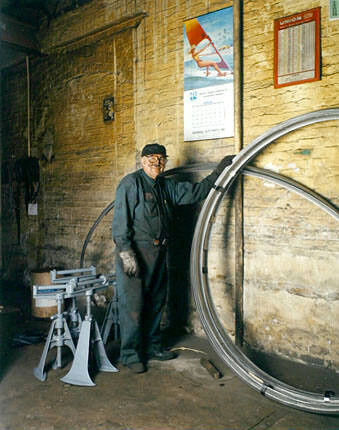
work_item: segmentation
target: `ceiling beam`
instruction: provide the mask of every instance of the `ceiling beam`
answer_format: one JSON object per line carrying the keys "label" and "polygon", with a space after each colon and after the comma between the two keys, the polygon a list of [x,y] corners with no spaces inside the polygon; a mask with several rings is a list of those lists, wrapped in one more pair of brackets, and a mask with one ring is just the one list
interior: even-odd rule
{"label": "ceiling beam", "polygon": [[2,46],[10,46],[12,49],[27,53],[40,54],[40,50],[38,42],[34,31],[34,27],[3,14],[0,14],[1,29],[0,34],[0,40]]}

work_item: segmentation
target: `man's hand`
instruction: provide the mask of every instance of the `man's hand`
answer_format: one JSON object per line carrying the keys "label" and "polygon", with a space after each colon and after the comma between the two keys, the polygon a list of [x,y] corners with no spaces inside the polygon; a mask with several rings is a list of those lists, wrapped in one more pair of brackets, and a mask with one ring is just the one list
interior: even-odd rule
{"label": "man's hand", "polygon": [[137,277],[139,272],[139,269],[137,261],[136,256],[132,250],[129,250],[125,251],[120,251],[119,255],[122,261],[123,266],[123,270],[126,275],[130,277]]}
{"label": "man's hand", "polygon": [[227,155],[221,160],[215,169],[215,172],[219,175],[221,174],[225,167],[231,165],[234,157],[236,156],[234,155]]}

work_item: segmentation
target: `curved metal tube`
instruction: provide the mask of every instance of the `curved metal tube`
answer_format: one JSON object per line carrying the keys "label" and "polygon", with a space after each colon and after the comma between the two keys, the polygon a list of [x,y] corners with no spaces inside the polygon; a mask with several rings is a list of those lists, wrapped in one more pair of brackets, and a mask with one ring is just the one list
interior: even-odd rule
{"label": "curved metal tube", "polygon": [[[322,395],[297,389],[279,381],[264,372],[251,362],[233,342],[225,331],[219,319],[215,310],[209,287],[207,266],[208,256],[208,243],[212,228],[212,220],[223,197],[243,168],[268,145],[278,138],[290,132],[314,123],[339,119],[339,108],[322,110],[302,115],[281,123],[274,127],[255,139],[235,157],[231,166],[226,167],[215,183],[216,188],[210,192],[204,203],[197,222],[193,239],[191,255],[191,281],[193,288],[193,294],[202,325],[213,347],[223,361],[242,379],[249,385],[269,398],[277,401],[285,405],[311,412],[333,414],[339,414],[339,398],[335,396]],[[309,194],[305,187],[299,187],[298,193],[315,203],[332,216],[339,220],[339,214],[335,207],[313,193]],[[294,181],[289,180],[286,184],[286,188],[296,191],[298,187]],[[278,176],[271,173],[264,178],[276,182]]]}
{"label": "curved metal tube", "polygon": [[113,209],[114,205],[114,201],[112,201],[101,213],[92,226],[88,233],[84,242],[81,254],[80,261],[80,268],[84,268],[83,267],[84,258],[87,247],[87,246],[98,224],[100,223],[104,216],[105,216]]}
{"label": "curved metal tube", "polygon": [[254,167],[246,167],[240,172],[244,175],[261,178],[267,180],[283,187],[298,194],[302,197],[308,200],[316,205],[338,221],[339,221],[339,214],[338,210],[335,206],[320,195],[307,187],[292,179],[268,170]]}

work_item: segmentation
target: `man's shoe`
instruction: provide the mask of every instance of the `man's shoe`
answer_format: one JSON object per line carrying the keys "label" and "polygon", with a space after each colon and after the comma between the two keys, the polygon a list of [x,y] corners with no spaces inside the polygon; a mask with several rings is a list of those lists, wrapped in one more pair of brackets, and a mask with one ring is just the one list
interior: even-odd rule
{"label": "man's shoe", "polygon": [[149,360],[165,361],[170,360],[177,358],[177,354],[176,353],[172,351],[165,350],[163,351],[155,352],[149,356]]}
{"label": "man's shoe", "polygon": [[130,363],[126,364],[126,365],[132,372],[137,374],[142,373],[143,373],[147,370],[142,362],[132,362],[134,363]]}

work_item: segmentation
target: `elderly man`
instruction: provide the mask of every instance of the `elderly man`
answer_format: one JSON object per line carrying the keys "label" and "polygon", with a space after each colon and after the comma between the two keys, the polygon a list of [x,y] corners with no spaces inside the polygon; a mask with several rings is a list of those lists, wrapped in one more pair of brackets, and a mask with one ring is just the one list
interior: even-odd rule
{"label": "elderly man", "polygon": [[149,360],[169,360],[176,357],[175,353],[163,349],[161,343],[160,324],[166,297],[166,248],[169,241],[174,206],[192,204],[205,198],[218,176],[226,166],[231,164],[233,156],[226,156],[212,173],[199,183],[177,182],[160,175],[164,170],[167,160],[166,147],[153,142],[142,149],[141,160],[142,168],[124,177],[116,189],[114,216],[112,226],[113,239],[116,245],[116,271],[121,339],[120,354],[120,361],[134,373],[141,373],[146,371],[145,363]]}

